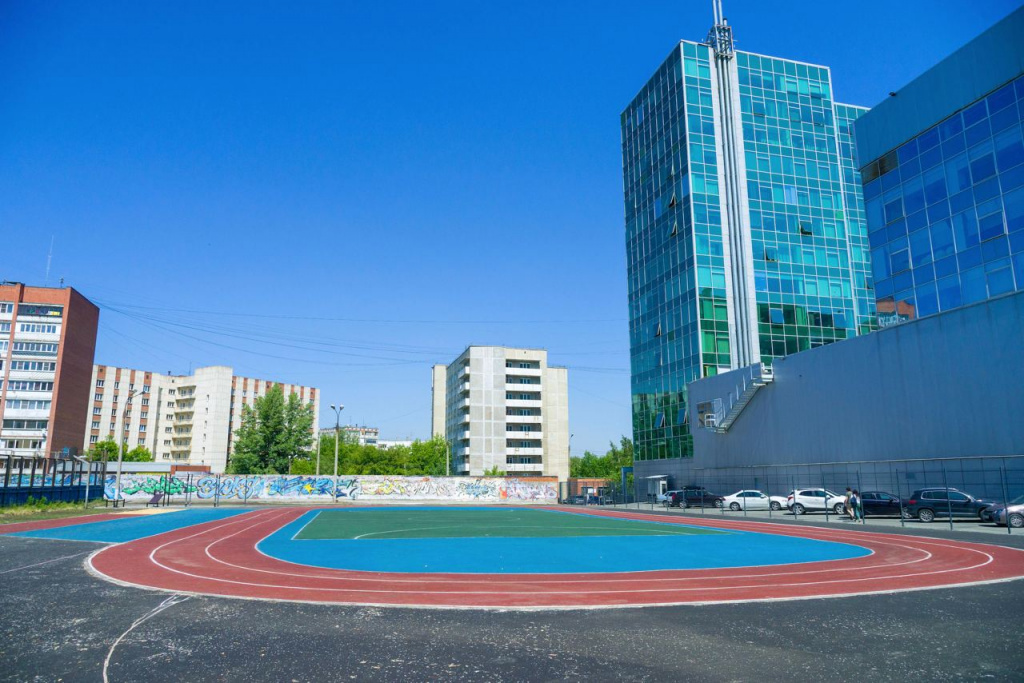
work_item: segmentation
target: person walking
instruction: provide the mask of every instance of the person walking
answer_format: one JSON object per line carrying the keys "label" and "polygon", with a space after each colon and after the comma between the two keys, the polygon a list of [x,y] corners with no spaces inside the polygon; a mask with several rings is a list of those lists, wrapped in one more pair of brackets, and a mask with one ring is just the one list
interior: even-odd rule
{"label": "person walking", "polygon": [[853,490],[852,505],[854,514],[853,521],[863,521],[863,511],[859,491],[857,490]]}
{"label": "person walking", "polygon": [[852,508],[853,493],[850,487],[847,487],[845,493],[844,508],[844,512],[849,516],[851,520],[855,520],[853,506]]}

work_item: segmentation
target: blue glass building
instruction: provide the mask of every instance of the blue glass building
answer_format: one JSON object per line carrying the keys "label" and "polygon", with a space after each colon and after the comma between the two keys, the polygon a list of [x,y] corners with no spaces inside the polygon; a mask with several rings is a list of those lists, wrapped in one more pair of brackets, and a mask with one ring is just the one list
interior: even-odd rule
{"label": "blue glass building", "polygon": [[862,174],[879,324],[884,326],[954,308],[1024,288],[1024,11],[1022,7],[887,99],[856,122],[855,128]]}
{"label": "blue glass building", "polygon": [[874,328],[874,299],[859,170],[854,158],[852,123],[867,110],[834,102],[831,74],[827,67],[733,50],[731,29],[719,16],[705,43],[682,41],[672,52],[621,115],[635,453],[638,461],[693,457],[693,439],[687,411],[687,384],[693,380],[772,359],[867,332]]}

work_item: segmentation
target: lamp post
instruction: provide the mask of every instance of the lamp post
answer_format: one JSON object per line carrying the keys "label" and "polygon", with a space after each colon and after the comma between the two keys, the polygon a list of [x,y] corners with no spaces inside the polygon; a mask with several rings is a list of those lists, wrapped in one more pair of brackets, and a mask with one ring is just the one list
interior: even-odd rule
{"label": "lamp post", "polygon": [[121,426],[120,443],[118,457],[118,463],[116,481],[116,485],[115,506],[121,498],[121,484],[124,449],[126,439],[125,432],[125,415],[127,408],[130,404],[132,398],[136,395],[145,395],[145,392],[140,392],[136,390],[130,390],[122,407],[121,416]]}
{"label": "lamp post", "polygon": [[334,472],[334,482],[333,499],[336,504],[337,500],[338,476],[339,447],[340,439],[340,412],[344,409],[344,405],[339,403],[336,407],[333,403],[330,407],[336,414],[335,443]]}

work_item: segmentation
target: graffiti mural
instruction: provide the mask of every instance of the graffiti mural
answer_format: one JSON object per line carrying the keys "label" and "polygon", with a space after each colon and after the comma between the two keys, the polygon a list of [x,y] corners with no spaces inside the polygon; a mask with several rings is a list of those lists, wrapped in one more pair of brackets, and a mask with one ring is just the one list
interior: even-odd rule
{"label": "graffiti mural", "polygon": [[[335,490],[338,500],[428,501],[538,503],[554,503],[557,499],[557,481],[550,479],[526,479],[495,477],[410,477],[383,475],[347,475],[338,477],[297,475],[206,475],[193,473],[172,476],[128,474],[122,475],[121,498],[129,500],[147,500],[157,492],[178,496],[190,495],[200,500],[249,501],[293,501],[324,502],[334,500]],[[105,483],[105,497],[112,500],[116,495],[116,475],[107,475]]]}

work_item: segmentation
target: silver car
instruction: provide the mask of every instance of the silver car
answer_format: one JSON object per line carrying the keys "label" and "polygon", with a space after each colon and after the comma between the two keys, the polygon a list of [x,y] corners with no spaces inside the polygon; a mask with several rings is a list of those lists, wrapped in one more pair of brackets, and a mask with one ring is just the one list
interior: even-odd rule
{"label": "silver car", "polygon": [[1024,494],[1010,501],[1007,506],[1000,504],[992,506],[986,511],[986,516],[997,525],[1004,526],[1008,524],[1013,528],[1020,528],[1024,527]]}

